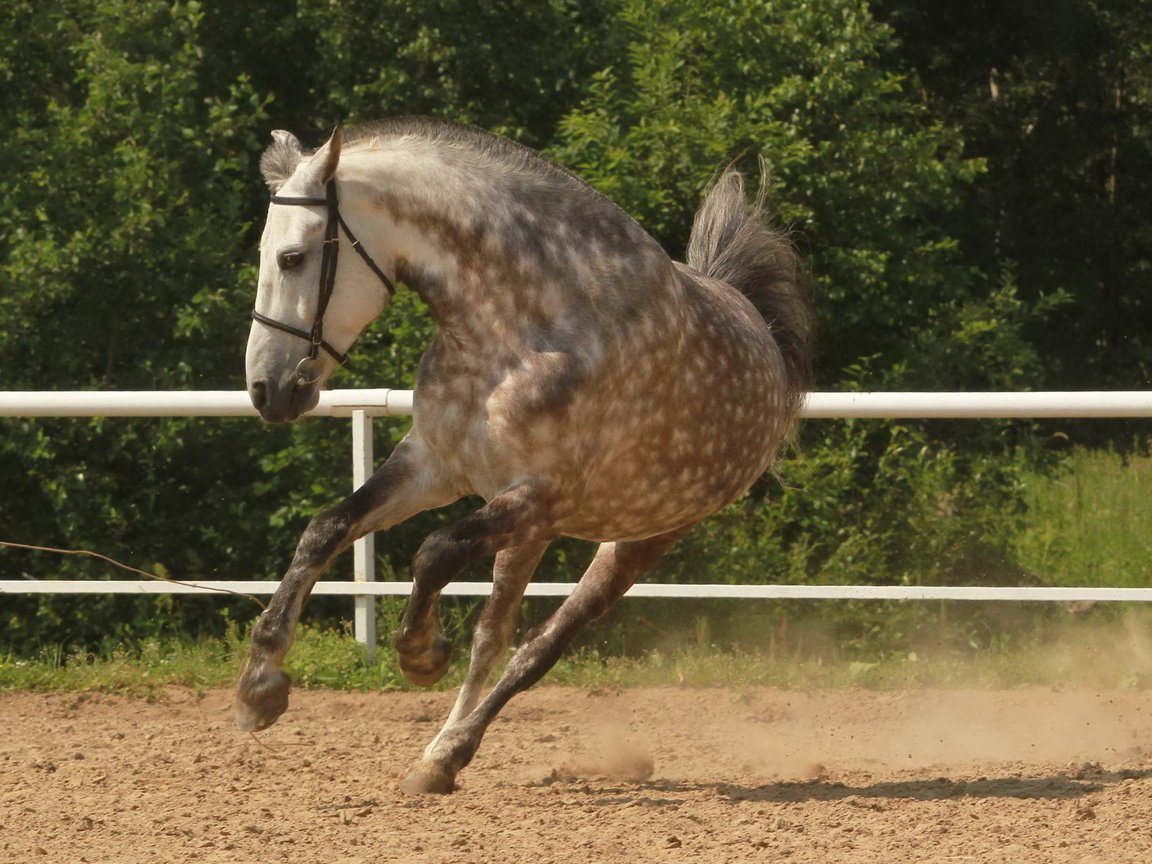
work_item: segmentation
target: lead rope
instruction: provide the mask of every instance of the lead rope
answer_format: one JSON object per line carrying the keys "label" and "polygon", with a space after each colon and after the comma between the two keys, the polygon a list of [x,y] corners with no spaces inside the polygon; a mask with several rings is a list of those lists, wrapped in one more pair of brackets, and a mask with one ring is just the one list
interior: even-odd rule
{"label": "lead rope", "polygon": [[96,558],[128,571],[157,581],[184,586],[199,590],[212,591],[228,594],[248,599],[257,604],[262,610],[266,609],[266,605],[254,595],[214,586],[209,586],[182,581],[159,575],[130,566],[110,557],[94,551],[82,549],[67,549],[5,541],[0,540],[0,547],[4,547],[74,556],[87,556]]}

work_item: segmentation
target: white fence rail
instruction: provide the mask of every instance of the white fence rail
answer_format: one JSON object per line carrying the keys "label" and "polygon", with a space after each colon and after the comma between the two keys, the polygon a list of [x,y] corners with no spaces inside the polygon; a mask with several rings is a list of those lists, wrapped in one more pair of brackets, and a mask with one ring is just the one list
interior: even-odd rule
{"label": "white fence rail", "polygon": [[[246,391],[0,391],[0,417],[258,417]],[[372,416],[405,415],[412,413],[412,391],[386,389],[322,390],[319,403],[311,413],[315,416],[351,417],[354,411],[361,410]]]}
{"label": "white fence rail", "polygon": [[[857,418],[924,419],[1056,418],[1123,418],[1152,417],[1152,391],[1090,391],[1080,392],[956,393],[952,392],[884,393],[874,392],[812,393],[802,413],[808,419]],[[682,585],[645,583],[634,586],[627,596],[683,598],[971,600],[1060,601],[1152,601],[1152,589],[916,586],[736,585]],[[90,391],[18,392],[0,392],[0,417],[256,417],[256,413],[244,391],[94,392]],[[353,484],[358,487],[373,471],[371,417],[405,415],[412,413],[412,391],[387,389],[325,390],[313,415],[352,418],[353,427]],[[274,581],[200,581],[0,580],[0,594],[68,593],[207,594],[220,590],[253,594],[272,594],[279,583]],[[354,546],[354,582],[319,582],[312,593],[355,597],[355,635],[371,649],[375,645],[373,597],[409,593],[410,582],[375,582],[372,537],[366,537]],[[445,594],[484,596],[490,592],[490,582],[454,582],[445,589]],[[572,591],[572,583],[533,583],[526,592],[531,596],[564,596]]]}
{"label": "white fence rail", "polygon": [[[1065,602],[1081,601],[1152,602],[1152,588],[1018,587],[1014,586],[896,586],[704,584],[639,583],[628,592],[628,597],[718,599],[847,599],[870,600],[933,600]],[[203,596],[206,591],[221,591],[258,596],[272,594],[279,585],[279,581],[203,580],[172,582],[123,580],[0,580],[0,593],[49,594],[99,593],[106,594],[195,594]],[[407,581],[366,582],[322,581],[315,584],[312,595],[364,597],[409,595],[412,583]],[[571,593],[573,583],[530,583],[525,594],[537,597],[563,597]],[[442,593],[460,596],[488,596],[491,586],[489,582],[454,582]]]}
{"label": "white fence rail", "polygon": [[859,418],[915,419],[997,419],[1064,418],[1123,418],[1152,417],[1152,391],[1042,391],[1034,392],[879,392],[811,393],[802,415],[810,419]]}
{"label": "white fence rail", "polygon": [[[879,392],[811,393],[802,414],[808,419],[863,418],[951,419],[1152,417],[1152,391],[1044,391],[1038,392]],[[211,417],[257,417],[245,391],[35,391],[0,391],[0,417],[169,417],[188,416]],[[368,416],[406,415],[412,412],[412,390],[360,389],[323,391],[312,415],[350,417],[355,410],[364,410]]]}

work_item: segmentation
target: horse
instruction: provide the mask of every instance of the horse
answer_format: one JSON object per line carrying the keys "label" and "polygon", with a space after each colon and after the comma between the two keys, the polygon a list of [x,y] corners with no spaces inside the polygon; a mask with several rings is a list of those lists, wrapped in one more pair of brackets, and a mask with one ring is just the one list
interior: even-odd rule
{"label": "horse", "polygon": [[[674,262],[634,219],[567,169],[529,148],[462,123],[401,117],[336,131],[314,151],[289,132],[277,131],[260,164],[272,195],[261,241],[258,284],[245,360],[248,393],[265,422],[290,422],[310,410],[361,330],[386,309],[398,283],[414,291],[430,310],[438,329],[419,363],[411,428],[381,467],[356,492],[310,520],[280,585],[252,630],[250,652],[237,684],[235,719],[241,730],[264,730],[287,709],[290,679],[281,668],[309,591],[338,554],[358,538],[470,495],[484,500],[472,514],[427,536],[412,561],[412,590],[394,641],[402,673],[415,685],[433,685],[447,672],[451,646],[439,628],[438,595],[472,560],[494,555],[491,594],[477,619],[466,676],[444,725],[400,781],[406,793],[450,793],[503,705],[544,676],[579,629],[603,614],[691,527],[737,498],[771,467],[795,432],[799,410],[809,388],[812,323],[800,261],[786,233],[770,225],[763,189],[749,201],[742,173],[729,166],[715,177],[694,219],[684,264]],[[522,595],[550,543],[561,535],[599,543],[590,566],[554,613],[526,635],[486,694],[488,680],[513,643]],[[342,237],[358,255],[339,257]]]}

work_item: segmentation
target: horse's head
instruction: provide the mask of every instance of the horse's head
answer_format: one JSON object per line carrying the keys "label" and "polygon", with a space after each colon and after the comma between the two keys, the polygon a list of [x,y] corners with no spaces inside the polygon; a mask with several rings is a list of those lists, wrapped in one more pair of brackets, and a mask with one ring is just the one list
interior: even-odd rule
{"label": "horse's head", "polygon": [[[391,281],[357,242],[339,205],[337,171],[340,161],[342,137],[338,129],[322,147],[309,154],[294,135],[279,130],[273,133],[274,142],[262,156],[261,169],[273,194],[262,238],[258,288],[246,355],[246,380],[252,402],[267,422],[291,421],[316,406],[320,391],[335,370],[346,361],[344,355],[362,329],[383,311],[393,291]],[[346,240],[359,255],[339,255],[341,240]]]}

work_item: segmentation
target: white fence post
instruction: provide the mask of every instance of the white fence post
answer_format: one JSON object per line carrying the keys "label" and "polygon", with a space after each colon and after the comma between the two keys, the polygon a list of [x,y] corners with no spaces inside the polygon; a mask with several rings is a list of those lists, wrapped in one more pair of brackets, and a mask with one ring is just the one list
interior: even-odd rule
{"label": "white fence post", "polygon": [[[363,485],[373,472],[372,419],[364,409],[354,409],[352,415],[353,491]],[[373,595],[355,595],[354,632],[355,638],[365,646],[369,663],[374,661],[376,649],[375,600]],[[370,533],[354,542],[354,581],[359,582],[375,582],[375,534]]]}

